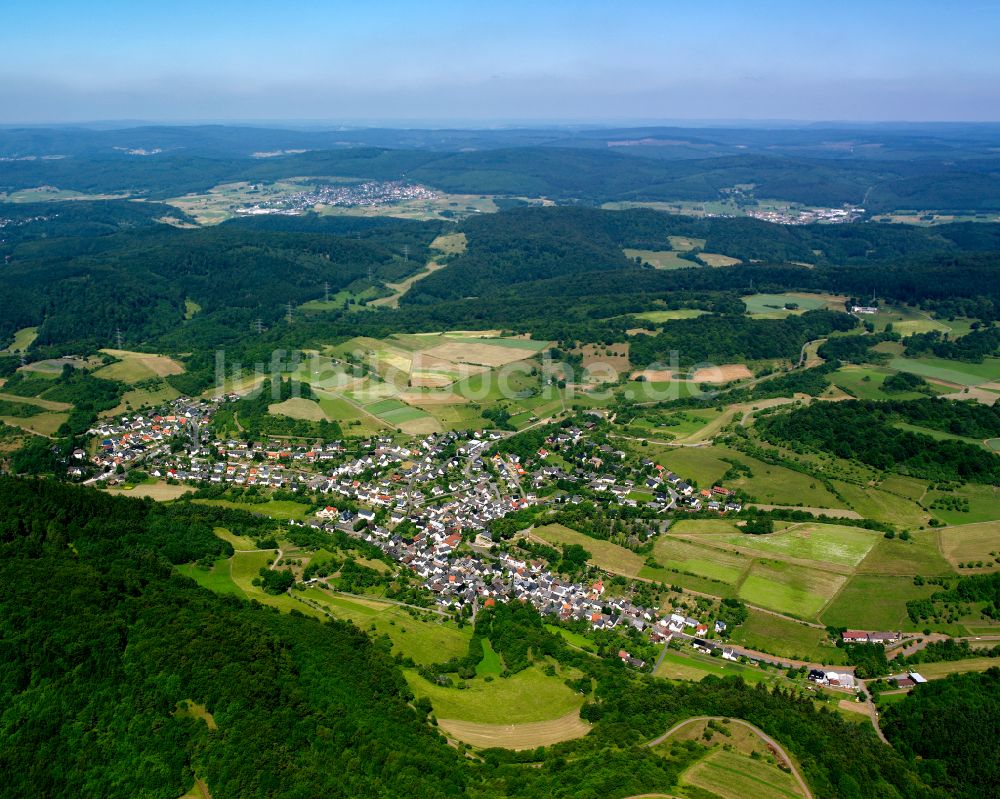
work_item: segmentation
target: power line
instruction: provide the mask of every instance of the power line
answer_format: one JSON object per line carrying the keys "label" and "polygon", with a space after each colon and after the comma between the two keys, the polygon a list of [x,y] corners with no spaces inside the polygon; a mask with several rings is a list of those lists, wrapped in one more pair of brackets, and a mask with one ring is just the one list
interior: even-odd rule
{"label": "power line", "polygon": [[286,319],[288,323],[292,323],[293,315],[292,303],[289,301],[287,304],[286,315]]}
{"label": "power line", "polygon": [[330,285],[328,280],[324,284],[324,303],[329,303],[329,297]]}

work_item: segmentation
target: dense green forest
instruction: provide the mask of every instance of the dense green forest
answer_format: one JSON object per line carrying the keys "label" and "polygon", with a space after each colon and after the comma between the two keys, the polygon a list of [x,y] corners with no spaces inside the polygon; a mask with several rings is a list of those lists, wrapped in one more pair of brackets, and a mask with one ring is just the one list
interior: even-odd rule
{"label": "dense green forest", "polygon": [[1000,796],[1000,760],[996,757],[1000,747],[1000,669],[994,668],[984,673],[955,674],[944,679],[917,686],[902,702],[887,706],[882,716],[883,730],[895,748],[906,756],[915,760],[918,769],[927,781],[959,799],[988,799]]}
{"label": "dense green forest", "polygon": [[[936,131],[826,131],[827,138],[851,141],[851,157],[841,152],[834,157],[818,130],[681,130],[657,128],[611,131],[315,131],[236,130],[210,126],[187,129],[164,126],[106,131],[9,130],[0,135],[0,152],[22,155],[29,152],[51,156],[6,162],[0,189],[18,189],[46,185],[91,192],[128,192],[151,198],[171,197],[234,181],[266,181],[308,174],[390,180],[405,177],[448,192],[538,196],[595,203],[610,200],[716,200],[735,186],[753,185],[756,196],[823,206],[864,203],[868,209],[996,209],[996,150],[987,145],[996,132]],[[259,149],[307,150],[265,159],[251,157]],[[139,147],[161,150],[155,157],[134,158],[121,151]],[[621,139],[641,146],[608,147]],[[858,140],[867,142],[875,149],[854,148]],[[660,136],[675,147],[654,146]]]}
{"label": "dense green forest", "polygon": [[[743,314],[739,295],[759,291],[828,291],[863,297],[875,289],[885,300],[931,305],[938,302],[989,321],[1000,315],[1000,283],[995,278],[998,225],[970,224],[922,228],[873,224],[782,226],[746,219],[693,219],[646,210],[610,211],[574,207],[521,208],[473,217],[459,224],[469,241],[467,252],[452,257],[448,267],[416,283],[397,309],[316,308],[286,321],[288,308],[345,289],[376,289],[416,272],[429,255],[428,245],[447,223],[304,216],[238,220],[212,228],[181,229],[160,225],[141,203],[46,204],[60,211],[48,234],[0,243],[9,279],[0,286],[0,343],[24,326],[40,327],[31,353],[39,356],[88,351],[111,344],[120,330],[126,346],[196,355],[225,345],[241,360],[251,332],[271,349],[310,346],[342,336],[456,328],[510,328],[561,341],[624,341],[626,330],[647,324],[628,315],[660,307],[694,307],[718,313]],[[747,263],[722,269],[654,270],[624,258],[623,247],[665,247],[670,234],[707,238],[706,248],[746,259]],[[692,340],[723,343],[720,322],[707,319],[667,326],[660,350],[673,349],[672,336],[691,334]],[[763,337],[774,339],[781,358],[802,338],[794,320],[769,321]],[[755,356],[736,339],[716,348],[700,344],[692,360]],[[966,335],[962,350],[996,346],[989,330]],[[27,210],[21,205],[0,205],[4,214],[38,213],[38,204]],[[816,264],[810,268],[785,262],[803,259]],[[258,320],[266,330],[264,338],[256,334]],[[655,345],[639,343],[640,352]]]}
{"label": "dense green forest", "polygon": [[[527,605],[500,606],[477,626],[512,665],[543,651],[580,669],[593,680],[583,714],[596,725],[590,736],[523,756],[489,750],[481,763],[468,760],[445,744],[427,720],[428,705],[414,700],[384,640],[371,640],[349,623],[289,615],[235,598],[217,596],[172,571],[172,564],[225,557],[232,549],[211,532],[220,523],[263,538],[272,522],[232,511],[186,503],[166,506],[48,482],[0,479],[0,623],[5,644],[0,651],[0,696],[6,709],[0,720],[0,759],[11,795],[159,797],[173,799],[189,788],[195,776],[205,779],[214,797],[341,796],[618,797],[670,789],[691,756],[684,751],[663,757],[640,745],[687,716],[705,714],[745,718],[762,727],[793,751],[818,797],[937,797],[903,758],[881,745],[868,724],[852,724],[833,711],[816,709],[811,698],[746,685],[737,678],[671,683],[630,672],[615,660],[599,660],[568,648]],[[184,710],[192,703],[210,713],[211,722]]]}
{"label": "dense green forest", "polygon": [[994,454],[981,447],[953,439],[936,440],[930,436],[896,428],[892,424],[898,421],[968,437],[985,438],[1000,435],[1000,408],[973,403],[962,403],[939,399],[926,398],[917,400],[881,402],[851,400],[837,403],[817,403],[761,418],[757,426],[764,438],[776,444],[819,450],[844,458],[857,460],[883,470],[894,470],[930,479],[957,480],[996,484],[1000,479],[1000,462]]}

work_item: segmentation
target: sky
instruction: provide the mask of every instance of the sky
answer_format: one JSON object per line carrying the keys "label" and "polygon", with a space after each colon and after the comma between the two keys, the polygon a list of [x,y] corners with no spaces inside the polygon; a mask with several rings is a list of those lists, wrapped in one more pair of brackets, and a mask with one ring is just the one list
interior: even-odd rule
{"label": "sky", "polygon": [[0,37],[0,123],[80,122],[106,120],[183,121],[326,121],[347,124],[436,124],[611,123],[671,120],[934,121],[999,121],[1000,113],[1000,2],[875,0],[816,3],[774,1],[586,0],[426,0],[417,3],[394,0],[172,0],[166,3],[119,0],[4,0]]}

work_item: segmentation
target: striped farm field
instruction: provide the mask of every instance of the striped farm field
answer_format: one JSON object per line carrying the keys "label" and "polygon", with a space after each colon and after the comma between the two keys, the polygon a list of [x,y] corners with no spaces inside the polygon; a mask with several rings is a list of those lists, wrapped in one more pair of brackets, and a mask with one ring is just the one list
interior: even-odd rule
{"label": "striped farm field", "polygon": [[517,724],[487,724],[451,719],[438,719],[438,725],[447,735],[479,748],[491,748],[495,747],[516,750],[532,749],[582,737],[590,731],[590,725],[581,719],[578,711],[572,711],[564,716],[550,721],[532,722]]}

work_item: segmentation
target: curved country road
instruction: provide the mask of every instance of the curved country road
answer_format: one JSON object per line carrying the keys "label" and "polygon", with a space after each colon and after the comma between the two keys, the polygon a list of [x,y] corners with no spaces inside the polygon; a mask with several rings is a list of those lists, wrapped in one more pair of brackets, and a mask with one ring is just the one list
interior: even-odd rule
{"label": "curved country road", "polygon": [[[772,748],[788,767],[792,775],[796,780],[805,799],[813,799],[810,789],[783,747],[759,728],[748,722],[734,718],[730,718],[730,723],[740,725],[750,730],[766,744]],[[697,716],[687,719],[675,725],[666,732],[646,744],[647,747],[655,747],[664,741],[677,731],[690,723],[705,721],[722,721],[724,717]]]}

